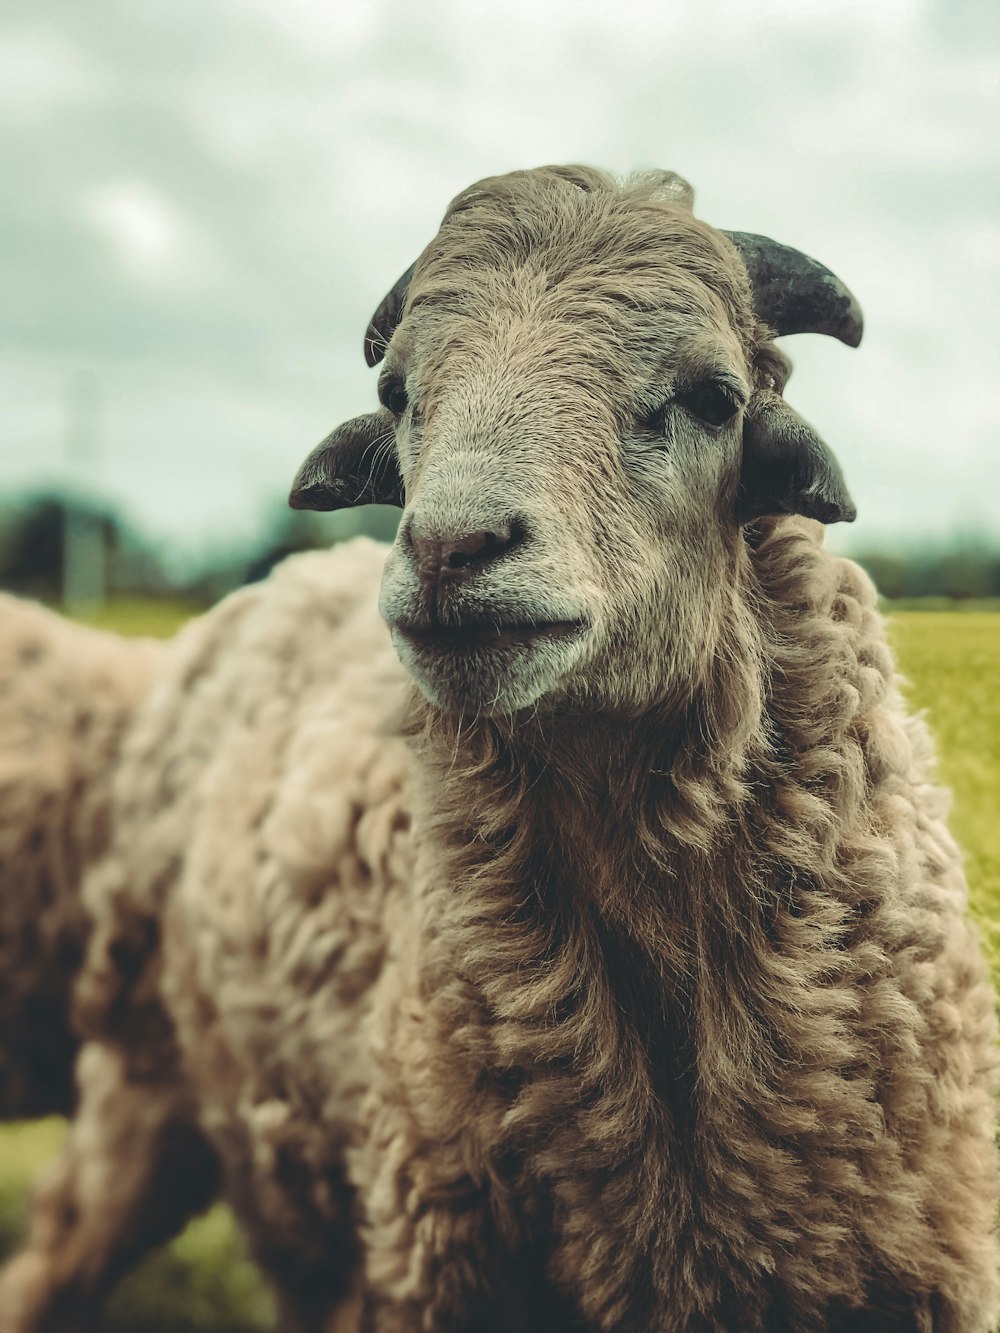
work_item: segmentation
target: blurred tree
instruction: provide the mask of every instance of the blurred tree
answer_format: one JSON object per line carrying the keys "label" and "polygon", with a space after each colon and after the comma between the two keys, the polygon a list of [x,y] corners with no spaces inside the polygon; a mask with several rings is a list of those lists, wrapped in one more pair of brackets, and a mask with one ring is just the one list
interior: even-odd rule
{"label": "blurred tree", "polygon": [[0,512],[0,587],[53,603],[60,601],[63,592],[66,532],[73,528],[67,517],[86,527],[101,549],[106,568],[106,583],[111,592],[139,592],[160,596],[169,584],[155,556],[111,507],[60,494],[40,494]]}
{"label": "blurred tree", "polygon": [[881,595],[889,599],[933,597],[954,600],[982,599],[1000,596],[1000,548],[979,535],[958,539],[930,548],[911,547],[901,550],[871,550],[855,557],[872,577]]}

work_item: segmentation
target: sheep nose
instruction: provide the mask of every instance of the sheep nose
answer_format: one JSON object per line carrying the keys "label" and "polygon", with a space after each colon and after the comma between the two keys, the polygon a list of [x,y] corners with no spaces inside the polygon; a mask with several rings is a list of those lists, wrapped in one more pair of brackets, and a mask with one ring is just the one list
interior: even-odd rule
{"label": "sheep nose", "polygon": [[479,572],[519,546],[525,539],[525,526],[516,519],[495,523],[489,529],[479,529],[463,533],[422,532],[416,523],[410,522],[404,533],[404,539],[409,546],[422,577],[429,582],[467,578]]}

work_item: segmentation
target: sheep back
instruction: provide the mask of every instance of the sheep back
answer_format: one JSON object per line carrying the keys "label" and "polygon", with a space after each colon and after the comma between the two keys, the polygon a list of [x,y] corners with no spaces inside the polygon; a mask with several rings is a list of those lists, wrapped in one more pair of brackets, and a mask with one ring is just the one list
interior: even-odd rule
{"label": "sheep back", "polygon": [[109,809],[115,766],[127,728],[161,658],[161,644],[129,639],[77,626],[38,605],[0,595],[0,977],[0,1118],[70,1111],[73,1101],[72,1067],[77,1041],[69,1013],[69,993],[85,949],[89,920],[80,895],[84,869],[102,854],[109,837]]}

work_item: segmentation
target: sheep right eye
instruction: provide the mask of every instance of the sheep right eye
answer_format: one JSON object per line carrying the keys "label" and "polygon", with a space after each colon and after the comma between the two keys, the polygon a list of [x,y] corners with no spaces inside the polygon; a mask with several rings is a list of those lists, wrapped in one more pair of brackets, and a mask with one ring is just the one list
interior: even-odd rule
{"label": "sheep right eye", "polygon": [[676,397],[677,403],[705,424],[717,429],[728,422],[735,414],[738,409],[738,405],[730,394],[718,382],[709,380],[695,385],[691,388],[680,393]]}
{"label": "sheep right eye", "polygon": [[378,391],[380,402],[397,418],[401,417],[406,410],[409,401],[405,385],[401,379],[388,378],[380,382]]}

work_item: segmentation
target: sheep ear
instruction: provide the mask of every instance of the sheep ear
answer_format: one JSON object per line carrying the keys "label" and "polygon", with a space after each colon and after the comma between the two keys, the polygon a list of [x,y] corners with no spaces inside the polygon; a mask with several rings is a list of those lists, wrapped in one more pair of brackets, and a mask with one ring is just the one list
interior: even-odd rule
{"label": "sheep ear", "polygon": [[375,503],[404,507],[403,484],[399,473],[394,441],[394,426],[391,412],[381,410],[351,420],[338,427],[311,452],[299,470],[291,489],[289,503],[292,508],[328,511]]}
{"label": "sheep ear", "polygon": [[764,515],[800,514],[825,523],[854,521],[856,512],[836,458],[811,427],[796,414],[776,392],[764,391],[753,395],[744,418],[742,472],[736,507],[737,520],[741,525]]}

